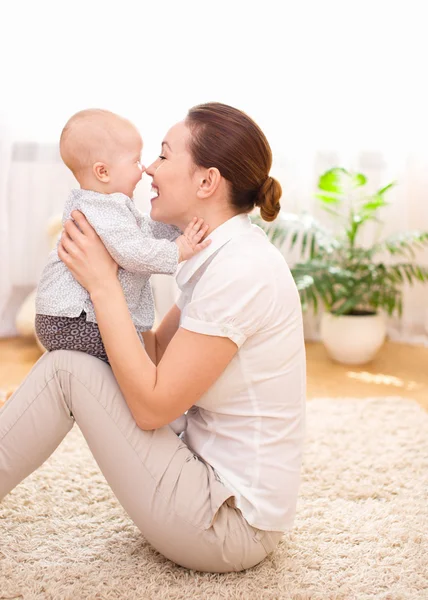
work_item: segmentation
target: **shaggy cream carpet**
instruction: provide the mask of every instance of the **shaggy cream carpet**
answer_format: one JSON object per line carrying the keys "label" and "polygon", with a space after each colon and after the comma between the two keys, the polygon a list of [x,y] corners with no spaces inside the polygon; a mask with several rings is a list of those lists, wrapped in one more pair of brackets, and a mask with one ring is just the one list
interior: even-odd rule
{"label": "shaggy cream carpet", "polygon": [[150,548],[112,495],[89,452],[79,431],[75,428],[50,460],[4,499],[0,506],[0,599],[102,600],[165,599],[171,600],[216,599],[362,600],[375,598],[385,600],[428,600],[428,415],[413,401],[394,398],[360,400],[313,400],[308,403],[308,433],[302,486],[295,527],[268,559],[254,569],[239,574],[217,575],[189,572],[172,564]]}

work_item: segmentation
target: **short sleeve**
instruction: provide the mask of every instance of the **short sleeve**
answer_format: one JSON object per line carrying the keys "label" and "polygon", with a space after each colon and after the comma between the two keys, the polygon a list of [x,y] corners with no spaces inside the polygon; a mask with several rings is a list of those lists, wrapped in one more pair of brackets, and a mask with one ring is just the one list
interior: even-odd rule
{"label": "short sleeve", "polygon": [[183,310],[188,301],[188,294],[184,292],[181,292],[178,296],[175,301],[176,306],[181,310],[179,311],[183,311]]}
{"label": "short sleeve", "polygon": [[[191,299],[182,309],[181,327],[194,332],[214,336],[228,337],[239,347],[251,336],[263,327],[271,311],[275,295],[275,283],[266,270],[261,269],[259,265],[247,262],[240,262],[233,260],[211,263],[195,287]],[[184,296],[179,302],[183,304]]]}

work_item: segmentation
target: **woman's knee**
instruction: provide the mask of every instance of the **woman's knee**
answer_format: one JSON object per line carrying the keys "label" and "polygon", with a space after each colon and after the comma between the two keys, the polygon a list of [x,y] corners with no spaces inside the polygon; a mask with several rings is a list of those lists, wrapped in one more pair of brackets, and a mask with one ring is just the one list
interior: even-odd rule
{"label": "woman's knee", "polygon": [[62,392],[61,394],[71,411],[72,409],[72,402],[75,395],[72,391],[75,385],[82,386],[86,392],[97,398],[105,397],[108,389],[110,394],[117,394],[119,388],[111,369],[106,363],[94,357],[78,351],[60,350],[46,352],[37,363],[37,367],[43,369],[43,375],[44,383],[47,384],[54,378]]}
{"label": "woman's knee", "polygon": [[71,350],[56,350],[46,353],[46,360],[48,364],[48,368],[57,373],[64,372],[74,377],[87,387],[92,388],[95,384],[100,385],[107,382],[116,382],[110,366],[101,360],[83,352]]}

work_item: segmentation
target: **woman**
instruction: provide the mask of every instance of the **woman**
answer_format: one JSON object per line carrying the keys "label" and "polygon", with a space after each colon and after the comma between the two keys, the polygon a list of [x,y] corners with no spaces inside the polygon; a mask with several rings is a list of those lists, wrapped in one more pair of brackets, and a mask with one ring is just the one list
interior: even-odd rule
{"label": "woman", "polygon": [[[252,225],[247,214],[258,205],[264,220],[274,220],[279,210],[280,184],[269,175],[272,159],[270,147],[260,128],[243,112],[217,102],[191,108],[185,120],[172,127],[162,143],[162,155],[146,170],[153,180],[152,218],[183,228],[195,214],[208,224],[210,245],[184,265],[176,278],[182,294],[155,332],[146,333],[144,349],[132,324],[117,276],[117,266],[81,212],[73,215],[78,226],[68,221],[58,253],[79,283],[89,291],[111,367],[84,352],[58,351],[44,354],[0,414],[0,498],[43,463],[77,421],[110,487],[147,540],[170,560],[190,569],[213,572],[239,571],[255,565],[271,552],[293,521],[298,491],[304,427],[305,359],[301,311],[297,290],[285,261],[259,228]],[[187,410],[187,430],[179,438],[167,425]]]}

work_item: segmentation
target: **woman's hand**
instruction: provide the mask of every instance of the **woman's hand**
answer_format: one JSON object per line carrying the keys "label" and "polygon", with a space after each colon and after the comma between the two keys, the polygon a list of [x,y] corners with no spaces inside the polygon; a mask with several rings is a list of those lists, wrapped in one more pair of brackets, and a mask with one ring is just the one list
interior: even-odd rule
{"label": "woman's hand", "polygon": [[109,253],[100,238],[84,216],[80,211],[73,211],[71,215],[73,220],[67,220],[58,247],[58,253],[59,257],[69,269],[76,280],[91,294],[99,289],[117,280],[118,266]]}

